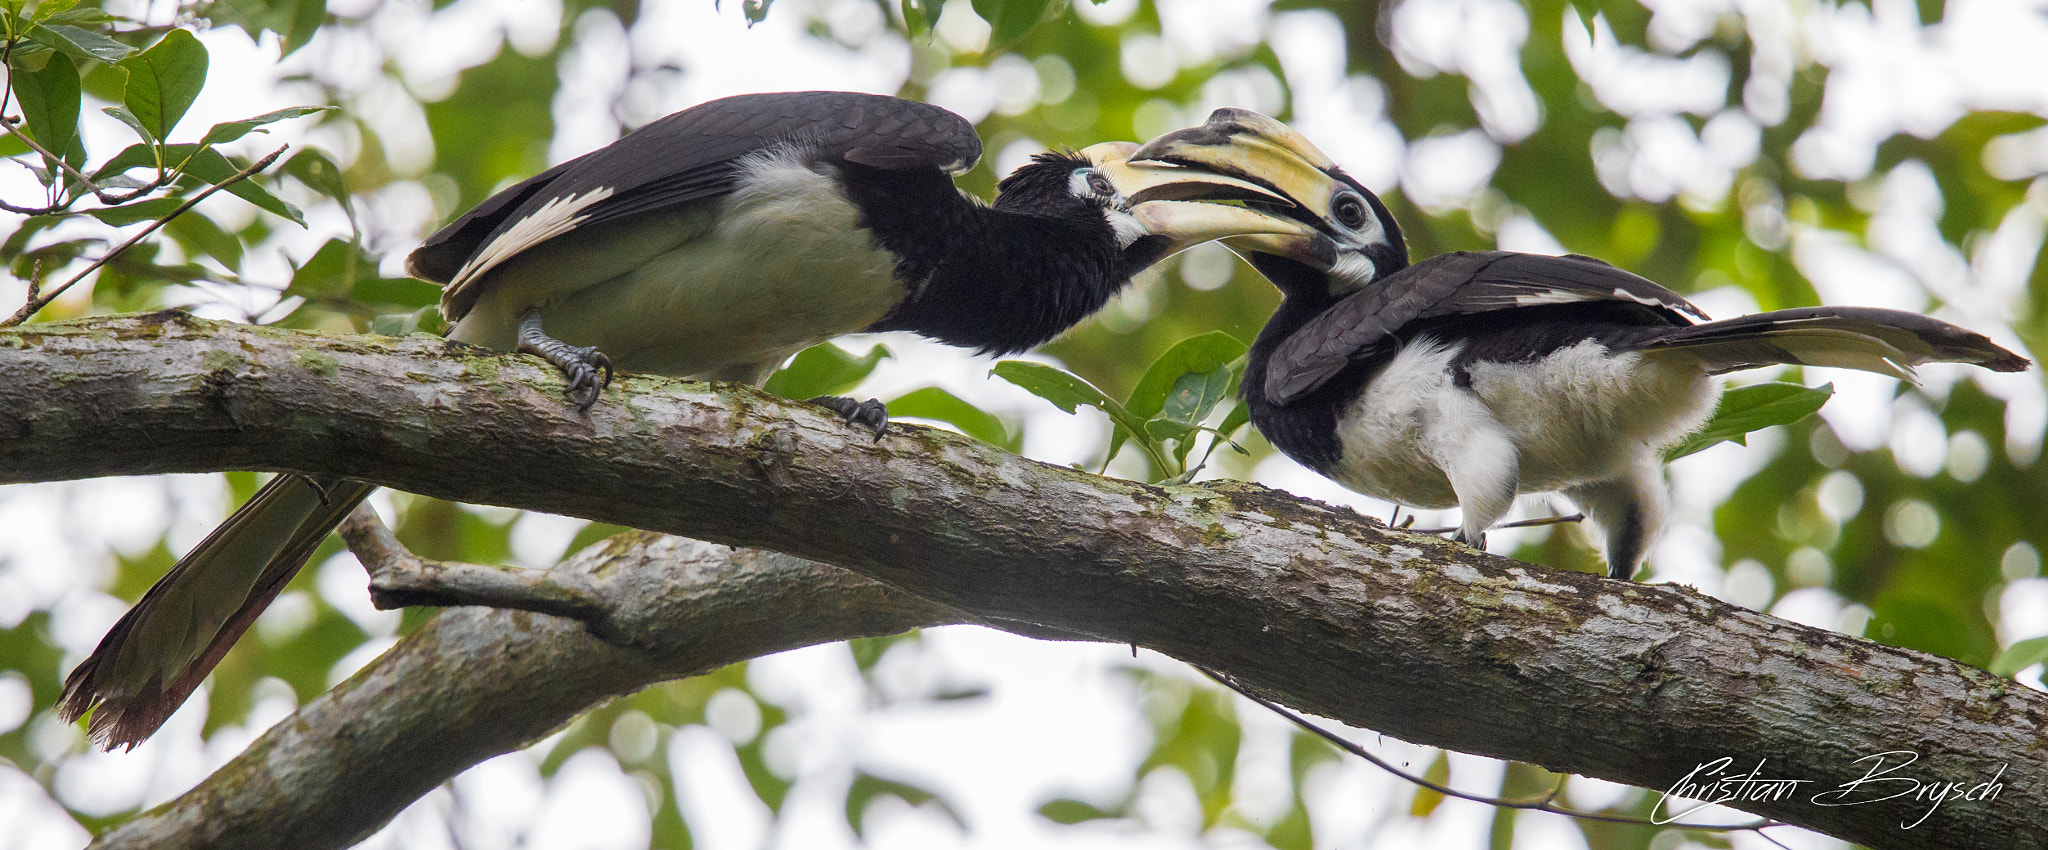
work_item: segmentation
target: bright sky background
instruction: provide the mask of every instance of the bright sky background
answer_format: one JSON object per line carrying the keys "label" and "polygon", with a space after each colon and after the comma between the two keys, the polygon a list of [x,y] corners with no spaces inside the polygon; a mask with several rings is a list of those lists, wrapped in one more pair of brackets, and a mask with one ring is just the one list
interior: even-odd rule
{"label": "bright sky background", "polygon": [[[674,771],[699,848],[855,846],[840,806],[854,766],[944,790],[973,827],[965,834],[934,813],[884,804],[870,814],[867,841],[876,847],[1180,847],[1234,842],[1193,838],[1200,811],[1186,782],[1161,774],[1139,787],[1144,833],[1113,826],[1055,828],[1032,813],[1054,795],[1110,802],[1148,746],[1147,704],[1111,666],[1127,663],[1194,679],[1177,661],[1116,647],[1039,643],[975,627],[929,630],[918,658],[902,652],[883,661],[880,686],[914,696],[939,683],[988,686],[994,698],[905,709],[870,706],[845,646],[821,646],[755,661],[748,674],[758,694],[792,710],[769,747],[799,778],[777,831],[740,776],[732,745],[758,734],[758,708],[737,690],[714,700],[711,725],[677,732]],[[1658,0],[1652,33],[1662,47],[1683,47],[1705,36],[1720,12],[1741,10],[1763,59],[1741,109],[1721,112],[1726,66],[1711,59],[1666,60],[1617,44],[1601,22],[1568,45],[1596,98],[1633,121],[1593,152],[1609,190],[1649,198],[1720,198],[1756,152],[1758,126],[1781,113],[1793,57],[1807,52],[1834,66],[1822,124],[1798,145],[1796,167],[1808,175],[1855,179],[1870,173],[1872,144],[1893,132],[1935,133],[1966,108],[2048,109],[2048,5],[2041,0],[1952,0],[1945,24],[1921,34],[1911,0],[1829,6],[1756,0]],[[1295,125],[1374,189],[1400,188],[1426,208],[1475,207],[1503,143],[1532,133],[1541,114],[1512,57],[1529,30],[1524,9],[1510,0],[1410,0],[1394,13],[1395,55],[1409,73],[1463,72],[1483,97],[1483,129],[1406,144],[1382,114],[1376,83],[1347,77],[1335,21],[1321,11],[1267,17],[1259,0],[1188,0],[1164,5],[1163,33],[1127,39],[1125,67],[1134,80],[1168,63],[1188,67],[1272,37],[1294,95]],[[727,93],[813,88],[894,92],[912,70],[915,49],[888,35],[859,51],[827,47],[803,35],[797,0],[782,0],[764,25],[746,28],[737,2],[653,1],[630,33],[603,15],[582,21],[556,110],[556,162],[611,141],[611,122],[602,112],[627,80],[627,61],[680,63],[687,71],[668,88],[626,92],[640,121]],[[546,50],[561,8],[554,0],[460,0],[435,13],[425,3],[391,4],[371,26],[318,41],[283,64],[236,29],[204,33],[214,64],[187,128],[314,100],[278,79],[305,70],[360,92],[351,107],[374,122],[400,168],[424,168],[433,144],[416,104],[362,60],[396,55],[410,88],[429,95],[500,48]],[[209,475],[0,487],[0,624],[49,607],[72,661],[83,658],[125,606],[95,589],[109,552],[146,549],[166,527],[182,552],[225,514],[225,487]],[[2011,322],[2048,217],[2048,183],[1966,256],[1939,241],[1932,177],[1909,166],[1875,183],[1882,256],[1776,218],[1753,222],[1753,234],[1782,241],[1828,302],[1926,309],[1930,279],[1952,320],[1986,331]],[[440,848],[456,830],[473,846],[508,846],[521,830],[536,848],[643,847],[647,821],[643,789],[606,753],[586,751],[549,783],[524,752],[489,761],[417,804],[365,847]],[[133,754],[95,754],[67,761],[56,786],[76,806],[109,811],[175,797],[296,706],[281,683],[259,702],[256,727],[199,740],[199,698]],[[1708,524],[1711,508],[1775,452],[1782,435],[1765,434],[1746,448],[1726,444],[1673,467],[1673,525],[1653,556],[1654,574],[1756,608],[1771,599],[1770,574],[1755,564],[1723,570]],[[1420,824],[1405,817],[1409,788],[1367,765],[1353,762],[1317,768],[1305,787],[1325,847],[1485,847],[1488,812],[1462,801]],[[935,382],[991,411],[1030,422],[1026,454],[1052,462],[1080,461],[1102,450],[1103,423],[1062,414],[1012,386],[985,378],[988,361],[918,339],[887,337],[895,353],[863,390],[882,398]],[[1852,449],[1889,445],[1930,474],[1982,455],[1884,378],[1833,371],[1838,394],[1822,415]],[[950,70],[932,83],[933,100],[975,119],[1058,92],[1058,69],[1000,60],[987,70]],[[29,778],[0,769],[0,849],[77,847],[87,838]],[[1286,784],[1284,723],[1245,703],[1239,794],[1251,815]],[[392,266],[436,221],[427,189],[401,183],[363,210]],[[1271,76],[1243,75],[1211,83],[1201,104],[1152,108],[1153,132],[1196,121],[1212,106],[1281,107]],[[2015,455],[2037,454],[2048,405],[2037,375],[1967,375],[2010,402]],[[370,609],[360,570],[346,554],[316,568],[322,593],[375,634],[392,635],[397,617]],[[2048,579],[2015,581],[2000,601],[2002,641],[2048,633]],[[1867,614],[1821,588],[1788,593],[1771,613],[1826,627],[1858,629]],[[1256,470],[1264,483],[1384,515],[1386,509],[1275,456]],[[537,567],[553,562],[581,523],[531,514],[515,526],[516,560]],[[2048,130],[2001,147],[1986,167],[2003,176],[2048,172]],[[331,206],[273,257],[252,259],[252,278],[347,231]],[[1504,209],[1496,222],[1502,248],[1558,253],[1562,247],[1524,214]],[[953,0],[938,29],[942,44],[966,52],[985,44],[988,29]],[[287,124],[245,148],[310,143],[347,157],[354,140]],[[856,37],[882,26],[869,0],[841,0],[825,14],[835,31]],[[1523,817],[1528,847],[1582,847],[1575,830],[1555,818]],[[1482,793],[1498,788],[1499,762],[1454,755],[1452,780]],[[0,677],[0,730],[27,721],[26,685]],[[1353,737],[1420,771],[1434,751],[1361,732]],[[1741,291],[1724,286],[1696,298],[1713,315],[1755,310]],[[286,596],[257,628],[288,628],[309,602]],[[1075,5],[1090,20],[1122,21],[1136,0]],[[76,745],[76,730],[48,723],[36,736],[56,752]],[[1580,778],[1571,790],[1594,806],[1621,788]],[[225,197],[205,209],[226,222],[254,213]],[[1790,847],[1841,846],[1787,829],[1772,832]],[[89,140],[125,132],[87,109]],[[1937,394],[1964,374],[1930,367],[1925,381]],[[1028,144],[991,152],[1003,172],[1029,153]],[[385,639],[344,661],[337,681],[390,643]],[[262,313],[274,295],[232,293],[241,308]],[[336,0],[329,9],[350,15],[364,0]],[[1700,134],[1676,116],[1712,116]],[[19,303],[20,291],[3,284],[0,303]],[[1513,534],[1492,534],[1495,549],[1513,548]],[[1550,512],[1537,498],[1523,512]]]}

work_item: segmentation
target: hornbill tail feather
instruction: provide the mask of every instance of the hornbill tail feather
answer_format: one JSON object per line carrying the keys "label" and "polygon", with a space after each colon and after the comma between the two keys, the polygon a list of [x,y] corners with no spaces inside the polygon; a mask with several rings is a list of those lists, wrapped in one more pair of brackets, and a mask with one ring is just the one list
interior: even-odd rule
{"label": "hornbill tail feather", "polygon": [[1674,329],[1641,346],[1646,353],[1681,352],[1700,361],[1709,373],[1715,374],[1779,364],[1824,366],[1855,369],[1912,380],[1914,367],[1933,362],[1965,363],[2005,372],[2025,370],[2031,362],[1972,331],[1919,314],[1878,308],[1817,307],[1773,311]]}
{"label": "hornbill tail feather", "polygon": [[[330,532],[374,488],[354,481],[318,481],[295,475],[279,475],[166,573],[112,628],[92,654],[68,675],[57,710],[67,723],[91,713],[89,736],[107,748],[133,747],[154,733],[184,702],[296,574]],[[271,528],[276,534],[248,533]]]}

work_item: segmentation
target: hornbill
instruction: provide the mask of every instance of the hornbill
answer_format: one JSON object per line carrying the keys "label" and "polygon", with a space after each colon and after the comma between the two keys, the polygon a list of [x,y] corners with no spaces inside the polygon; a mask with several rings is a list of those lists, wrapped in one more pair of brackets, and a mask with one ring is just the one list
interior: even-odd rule
{"label": "hornbill", "polygon": [[[1128,163],[1131,142],[1041,154],[1002,181],[993,205],[965,196],[950,179],[975,165],[982,146],[970,123],[941,108],[890,97],[834,91],[731,96],[676,113],[487,198],[424,242],[407,260],[412,274],[446,286],[441,301],[454,340],[539,354],[563,370],[580,410],[596,402],[614,367],[674,376],[757,382],[802,348],[851,332],[906,330],[985,353],[1013,353],[1044,343],[1101,308],[1135,273],[1182,248],[1228,234],[1313,232],[1299,222],[1235,205],[1189,199],[1270,197],[1253,185],[1187,168]],[[146,739],[179,706],[345,516],[374,488],[360,481],[278,475],[153,586],[67,679],[60,711],[71,722],[91,711],[90,734],[110,749]],[[880,434],[885,420],[878,402],[819,401]]]}
{"label": "hornbill", "polygon": [[1235,175],[1291,199],[1294,213],[1321,231],[1317,236],[1255,235],[1225,240],[1282,290],[1283,301],[1251,347],[1241,391],[1256,427],[1284,454],[1353,490],[1409,506],[1462,509],[1457,539],[1476,548],[1520,493],[1562,491],[1603,530],[1610,577],[1631,578],[1664,520],[1663,450],[1703,426],[1717,406],[1723,373],[1780,364],[1841,367],[1912,379],[1914,367],[1931,362],[1964,362],[1999,371],[2023,371],[2030,362],[1977,333],[1916,313],[1861,307],[1819,307],[1782,310],[1715,321],[1672,290],[1589,257],[1481,251],[1440,254],[1410,266],[1399,226],[1381,200],[1285,124],[1248,110],[1221,109],[1202,126],[1161,135],[1131,156]]}

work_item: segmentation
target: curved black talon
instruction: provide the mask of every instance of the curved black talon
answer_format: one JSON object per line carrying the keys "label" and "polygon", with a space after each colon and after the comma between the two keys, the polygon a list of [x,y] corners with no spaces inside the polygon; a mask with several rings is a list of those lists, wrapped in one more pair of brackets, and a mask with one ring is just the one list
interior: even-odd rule
{"label": "curved black talon", "polygon": [[841,396],[821,396],[807,400],[812,404],[823,406],[843,416],[848,425],[866,428],[873,433],[875,441],[879,441],[886,431],[888,420],[887,407],[876,399],[861,401]]}
{"label": "curved black talon", "polygon": [[527,311],[520,324],[517,350],[538,355],[560,369],[568,381],[567,393],[576,404],[579,413],[586,413],[592,408],[613,378],[612,362],[596,346],[573,346],[545,334],[541,327],[541,319],[538,311]]}
{"label": "curved black talon", "polygon": [[[572,400],[577,400],[578,413],[589,412],[613,378],[613,367],[608,358],[594,347],[571,348],[577,358],[572,365],[563,368],[569,382],[567,393]],[[579,398],[579,394],[587,390],[587,397]]]}

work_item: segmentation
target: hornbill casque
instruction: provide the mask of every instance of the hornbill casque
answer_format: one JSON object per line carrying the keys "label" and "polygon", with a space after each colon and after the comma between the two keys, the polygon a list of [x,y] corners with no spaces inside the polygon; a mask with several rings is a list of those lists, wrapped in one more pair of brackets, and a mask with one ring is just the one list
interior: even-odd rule
{"label": "hornbill casque", "polygon": [[1912,380],[1914,366],[1957,361],[2000,371],[2023,371],[2031,362],[1969,330],[1919,314],[1858,306],[1787,309],[1715,321],[1670,289],[1590,257],[1481,251],[1444,254],[1410,265],[1399,226],[1381,201],[1286,124],[1245,109],[1221,109],[1202,126],[1162,135],[1131,156],[1234,175],[1290,198],[1294,213],[1321,231],[1316,236],[1255,235],[1225,240],[1282,290],[1283,301],[1251,347],[1241,389],[1253,423],[1284,454],[1351,489],[1405,506],[1461,509],[1457,539],[1477,548],[1520,493],[1563,492],[1603,531],[1610,577],[1631,578],[1662,524],[1666,498],[1662,452],[1705,424],[1717,406],[1723,373],[1781,364],[1850,368]]}
{"label": "hornbill casque", "polygon": [[[1139,271],[1190,245],[1231,234],[1312,234],[1302,222],[1211,199],[1274,198],[1252,184],[1190,168],[1128,163],[1134,143],[1103,143],[1078,151],[1044,153],[1002,180],[992,205],[965,196],[951,180],[978,162],[982,144],[968,121],[942,108],[884,96],[829,91],[730,96],[679,112],[495,194],[425,240],[407,261],[413,275],[446,286],[441,301],[454,340],[539,354],[565,371],[572,399],[585,411],[599,398],[614,369],[757,384],[794,352],[846,333],[904,330],[992,355],[1018,352],[1048,341],[1103,307]],[[372,486],[360,482],[285,474],[273,479],[150,589],[67,679],[60,709],[69,722],[91,712],[90,734],[108,748],[139,744],[169,717]],[[886,419],[879,403],[832,398],[817,400],[880,435]]]}

